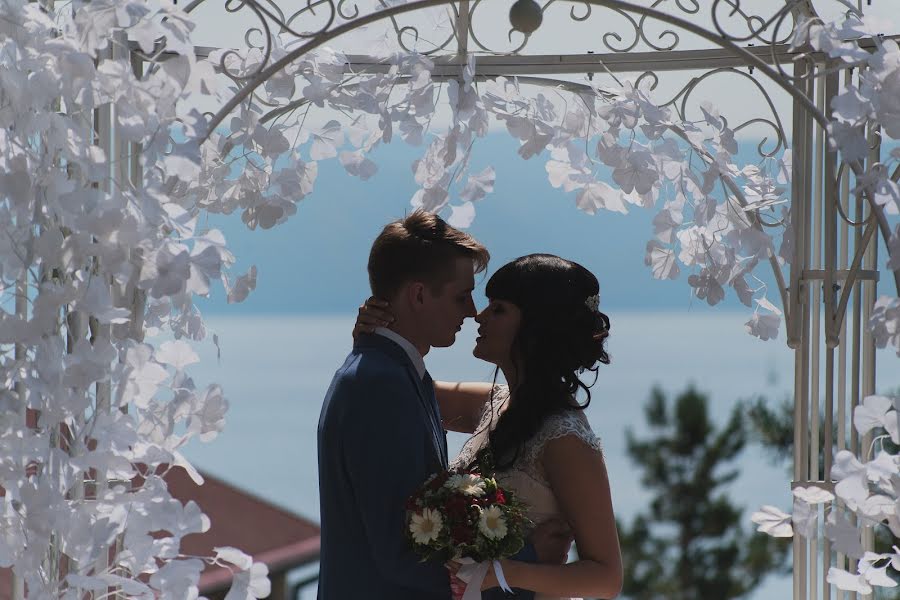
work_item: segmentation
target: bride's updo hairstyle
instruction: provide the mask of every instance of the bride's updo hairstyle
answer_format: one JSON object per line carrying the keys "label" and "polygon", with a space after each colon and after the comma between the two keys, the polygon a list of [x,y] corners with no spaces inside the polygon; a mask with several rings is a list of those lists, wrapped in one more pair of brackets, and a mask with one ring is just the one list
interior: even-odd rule
{"label": "bride's updo hairstyle", "polygon": [[[511,347],[512,363],[517,369],[517,387],[511,390],[511,401],[490,436],[490,446],[497,468],[504,469],[513,465],[525,443],[536,434],[544,421],[550,416],[568,410],[584,410],[591,400],[590,387],[596,382],[598,363],[609,364],[610,360],[604,346],[611,327],[608,317],[597,309],[599,282],[592,273],[577,263],[549,254],[531,254],[517,259],[501,267],[487,282],[486,294],[489,299],[511,302],[521,310],[521,321]],[[586,371],[594,372],[594,379],[589,386],[578,377]],[[584,404],[578,404],[574,397],[580,388],[587,395]]]}

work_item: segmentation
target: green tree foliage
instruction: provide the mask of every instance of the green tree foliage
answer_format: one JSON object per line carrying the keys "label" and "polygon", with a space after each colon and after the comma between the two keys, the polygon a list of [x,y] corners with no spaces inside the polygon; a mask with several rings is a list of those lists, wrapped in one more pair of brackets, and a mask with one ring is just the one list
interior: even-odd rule
{"label": "green tree foliage", "polygon": [[726,424],[718,429],[709,417],[707,397],[690,387],[670,403],[660,389],[654,389],[645,408],[646,419],[650,432],[647,438],[638,438],[630,429],[627,433],[627,451],[637,467],[642,471],[642,483],[653,495],[648,509],[635,517],[630,525],[619,524],[625,572],[624,595],[635,600],[695,600],[701,598],[729,599],[746,597],[770,572],[784,567],[788,543],[746,530],[741,524],[746,521],[743,508],[734,504],[727,495],[727,487],[739,474],[735,464],[748,442],[742,407],[735,408]]}

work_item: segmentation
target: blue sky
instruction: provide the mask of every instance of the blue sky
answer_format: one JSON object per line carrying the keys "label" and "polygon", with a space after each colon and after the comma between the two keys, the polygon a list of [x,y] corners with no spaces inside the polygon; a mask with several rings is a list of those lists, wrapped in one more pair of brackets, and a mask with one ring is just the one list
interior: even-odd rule
{"label": "blue sky", "polygon": [[[370,244],[384,224],[411,210],[409,201],[416,189],[410,166],[423,149],[397,142],[374,151],[379,172],[367,182],[348,175],[336,160],[321,161],[314,192],[299,203],[297,214],[275,229],[249,231],[236,215],[210,217],[209,225],[224,230],[230,247],[238,259],[234,274],[245,271],[252,263],[258,266],[257,290],[241,305],[226,305],[219,290],[209,302],[202,299],[197,303],[206,314],[324,314],[352,312],[369,293],[365,267]],[[487,245],[492,254],[490,272],[519,255],[535,252],[552,252],[586,265],[601,281],[601,301],[605,309],[671,311],[746,310],[732,294],[712,310],[704,302],[692,298],[685,271],[677,281],[655,281],[643,263],[646,243],[653,236],[652,211],[635,207],[626,215],[604,211],[592,216],[576,209],[574,195],[552,187],[548,181],[542,155],[525,161],[516,154],[517,142],[505,133],[495,133],[475,142],[470,172],[477,173],[489,165],[495,167],[497,178],[494,192],[477,204],[477,215],[469,231]],[[771,280],[767,264],[758,269],[758,276]],[[483,298],[483,281],[475,301]],[[773,288],[769,298],[776,302],[777,294]]]}

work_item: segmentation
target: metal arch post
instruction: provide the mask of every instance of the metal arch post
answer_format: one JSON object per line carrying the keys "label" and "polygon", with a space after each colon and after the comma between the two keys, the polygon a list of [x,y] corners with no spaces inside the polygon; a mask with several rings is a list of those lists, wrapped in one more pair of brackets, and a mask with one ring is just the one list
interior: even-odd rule
{"label": "metal arch post", "polygon": [[[793,482],[800,482],[808,480],[807,438],[808,414],[807,394],[809,379],[809,291],[802,275],[809,265],[808,237],[809,233],[809,212],[810,128],[810,116],[795,103],[793,109],[792,145],[794,154],[792,164],[791,224],[794,235],[794,250],[790,275],[790,298],[792,318],[788,323],[788,343],[794,351],[794,439]],[[793,539],[793,600],[805,600],[807,596],[807,566],[808,544],[803,536],[795,535]],[[803,83],[807,93],[811,93],[814,79],[806,76],[815,68],[803,59],[795,64],[795,78]]]}
{"label": "metal arch post", "polygon": [[468,52],[468,43],[470,24],[470,0],[459,0],[459,7],[458,14],[455,25],[457,41],[457,59],[463,62]]}
{"label": "metal arch post", "polygon": [[[808,343],[808,391],[807,402],[808,436],[804,439],[808,460],[806,484],[819,480],[820,425],[822,312],[823,288],[822,284],[809,278],[806,271],[803,275],[808,282],[808,292],[810,317]],[[824,187],[823,171],[826,143],[823,128],[814,128],[813,135],[814,153],[810,202],[812,210],[812,220],[809,232],[811,263],[812,268],[823,271],[823,280],[829,276],[823,260],[823,241],[826,191]],[[819,579],[818,574],[818,538],[807,539],[809,546],[808,571],[809,599],[818,598]],[[816,79],[814,86],[814,98],[818,109],[824,112],[825,100],[825,87],[820,79]],[[816,69],[820,71],[827,70],[827,65],[816,63]]]}
{"label": "metal arch post", "polygon": [[[862,365],[863,369],[862,398],[875,394],[876,372],[876,349],[874,337],[870,329],[865,327],[862,338]],[[859,285],[863,291],[863,298],[862,317],[865,323],[868,323],[873,311],[876,297],[878,280],[876,270],[876,277],[867,281],[861,281]],[[878,241],[866,245],[863,263],[865,269],[873,270],[877,268],[878,252]],[[868,158],[870,164],[880,163],[881,155],[880,135],[875,131],[871,131],[869,137],[871,151]],[[863,533],[862,543],[864,550],[870,551],[874,549],[874,531],[872,526],[868,526]],[[870,432],[863,437],[862,444],[864,451],[868,451],[874,435]],[[895,277],[900,274],[895,270]]]}

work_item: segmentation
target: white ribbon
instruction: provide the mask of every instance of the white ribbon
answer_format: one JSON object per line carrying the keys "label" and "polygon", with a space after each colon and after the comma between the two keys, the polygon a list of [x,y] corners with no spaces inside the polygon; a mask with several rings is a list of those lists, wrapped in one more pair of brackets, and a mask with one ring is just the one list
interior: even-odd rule
{"label": "white ribbon", "polygon": [[500,562],[496,560],[477,563],[472,558],[461,558],[456,561],[462,564],[456,575],[461,580],[467,584],[462,600],[481,600],[481,587],[484,580],[491,565],[492,565],[500,587],[507,592],[512,593],[512,589],[509,586],[505,578]]}

